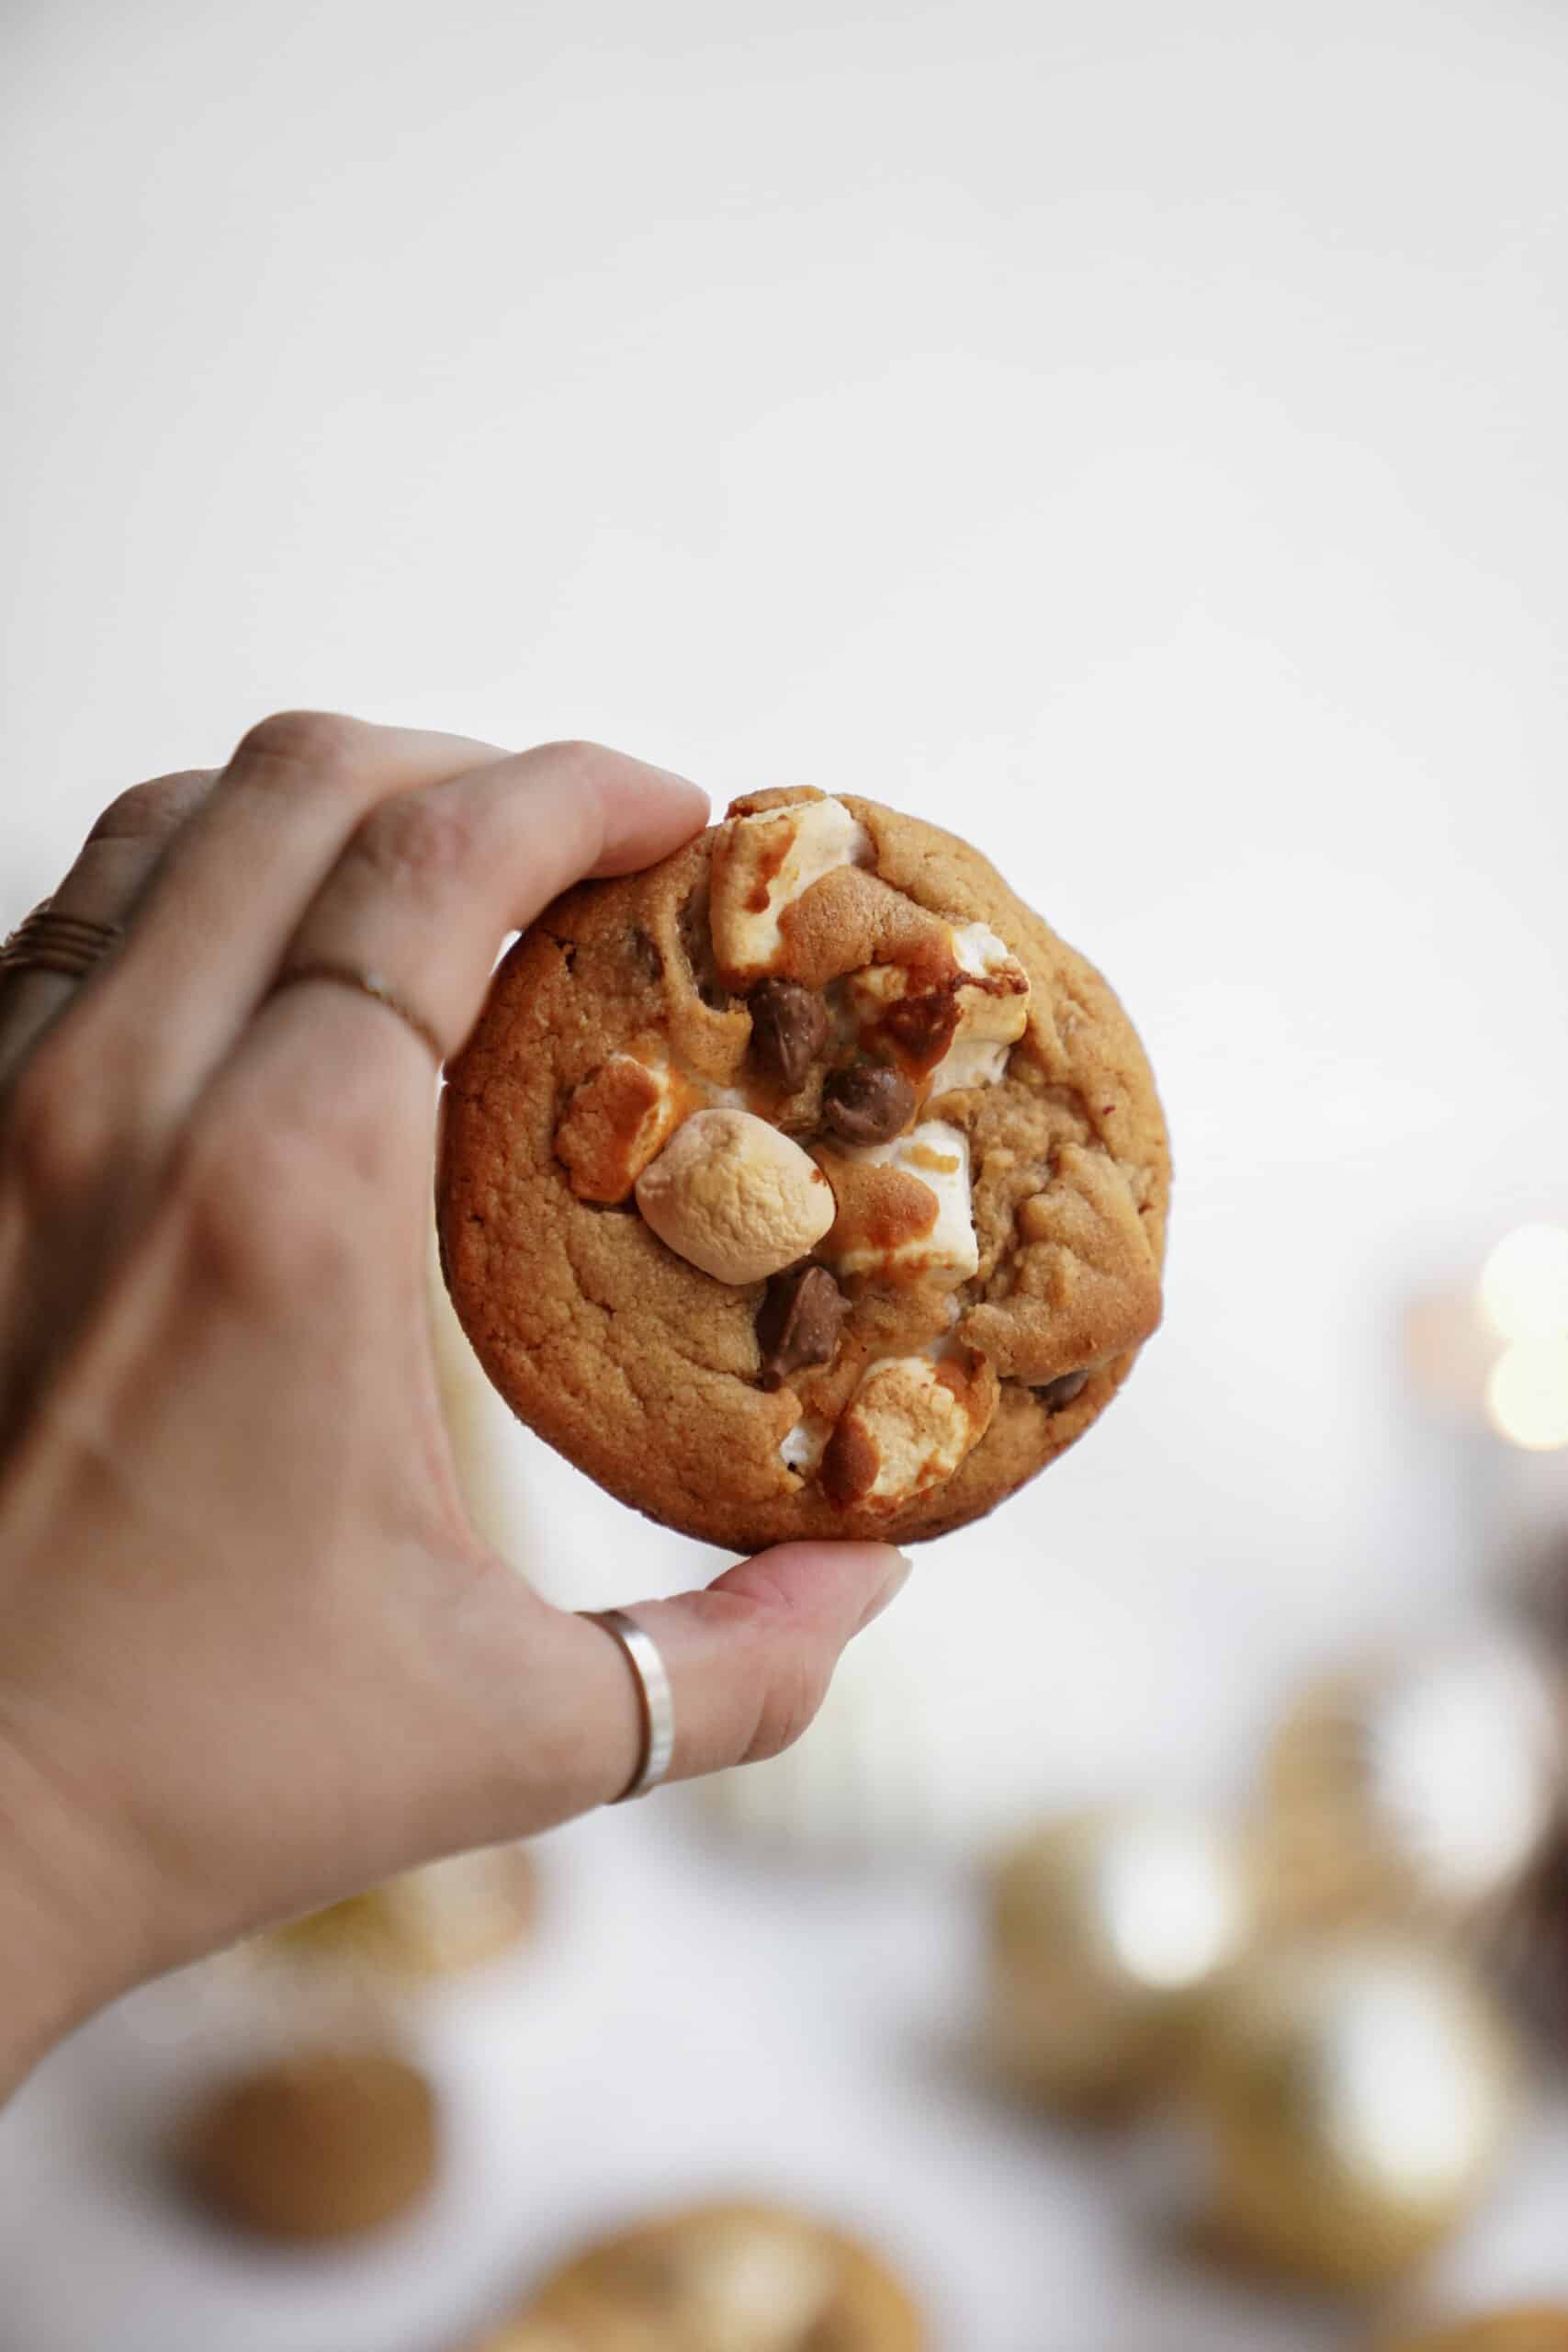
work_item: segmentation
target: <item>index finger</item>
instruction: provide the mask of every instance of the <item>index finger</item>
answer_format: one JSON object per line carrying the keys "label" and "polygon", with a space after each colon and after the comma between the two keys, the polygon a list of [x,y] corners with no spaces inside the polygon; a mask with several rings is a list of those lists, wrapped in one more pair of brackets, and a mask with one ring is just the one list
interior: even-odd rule
{"label": "index finger", "polygon": [[[549,744],[382,803],[360,826],[300,921],[282,962],[279,980],[373,976],[381,990],[412,1011],[446,1058],[457,1052],[479,1014],[502,938],[531,922],[563,889],[582,877],[625,872],[653,862],[679,847],[706,818],[707,797],[686,780],[594,744]],[[364,998],[357,1019],[386,1017],[370,997]]]}

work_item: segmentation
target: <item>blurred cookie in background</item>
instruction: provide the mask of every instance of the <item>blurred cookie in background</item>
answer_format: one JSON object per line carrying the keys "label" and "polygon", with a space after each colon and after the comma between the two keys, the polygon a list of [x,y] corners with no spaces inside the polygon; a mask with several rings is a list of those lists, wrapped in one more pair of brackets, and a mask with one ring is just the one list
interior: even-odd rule
{"label": "blurred cookie in background", "polygon": [[737,2203],[702,2208],[627,2229],[579,2254],[545,2281],[510,2320],[472,2344],[468,2352],[930,2352],[931,2337],[909,2293],[875,2256],[836,2231],[778,2208]]}
{"label": "blurred cookie in background", "polygon": [[1247,1950],[1261,1924],[1260,1878],[1244,1834],[1219,1818],[1168,1807],[1132,1804],[1085,1811],[1045,1822],[1011,1846],[993,1867],[988,1888],[986,2011],[980,2041],[983,2062],[1012,2088],[1049,2105],[1081,2115],[1125,2113],[1167,2086],[1208,1989]]}
{"label": "blurred cookie in background", "polygon": [[178,2127],[173,2153],[175,2168],[189,2194],[208,2211],[237,2229],[280,2242],[314,2243],[351,2238],[387,2224],[419,2203],[438,2172],[440,2133],[436,2097],[427,2077],[390,2047],[300,2052],[215,2083],[197,2097]]}
{"label": "blurred cookie in background", "polygon": [[1499,1623],[1482,1623],[1395,1657],[1363,1663],[1310,1684],[1275,1732],[1265,1763],[1264,1807],[1280,1883],[1301,1924],[1402,1918],[1478,1932],[1495,1925],[1538,1865],[1561,1810],[1568,1766],[1562,1679],[1543,1645]]}
{"label": "blurred cookie in background", "polygon": [[1383,2341],[1377,2352],[1568,2352],[1568,2305],[1541,2305],[1517,2308],[1476,2317]]}
{"label": "blurred cookie in background", "polygon": [[1520,2063],[1504,2018],[1481,1984],[1445,1950],[1404,1932],[1380,1928],[1310,1938],[1259,1949],[1218,1982],[1190,2055],[1187,2084],[1212,2156],[1213,2205],[1201,2234],[1213,2251],[1302,2280],[1340,2288],[1368,2288],[1396,2278],[1438,2248],[1470,2216],[1496,2177],[1517,2120]]}
{"label": "blurred cookie in background", "polygon": [[320,1970],[360,1978],[367,1985],[406,1988],[465,1972],[496,1959],[525,1941],[536,1922],[538,1875],[528,1850],[521,1846],[506,1846],[459,1855],[415,1870],[259,1938],[258,1948],[272,1960],[302,1971]]}

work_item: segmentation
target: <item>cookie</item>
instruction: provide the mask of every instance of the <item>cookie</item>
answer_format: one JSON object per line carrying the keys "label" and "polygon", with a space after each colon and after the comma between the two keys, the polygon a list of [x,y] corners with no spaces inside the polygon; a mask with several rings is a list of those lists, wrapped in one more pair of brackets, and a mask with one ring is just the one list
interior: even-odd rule
{"label": "cookie", "polygon": [[1383,2352],[1568,2352],[1568,2305],[1536,2305],[1501,2312],[1405,2337],[1383,2346]]}
{"label": "cookie", "polygon": [[270,1931],[261,1942],[268,1958],[350,1973],[373,1983],[405,1984],[463,1973],[516,1948],[531,1931],[536,1905],[536,1868],[525,1848],[505,1846],[462,1854],[420,1868]]}
{"label": "cookie", "polygon": [[1157,1321],[1170,1162],[1162,1113],[1139,1041],[1110,989],[964,842],[867,800],[789,790],[756,795],[657,868],[567,892],[520,938],[502,965],[470,1043],[447,1073],[438,1205],[444,1263],[455,1307],[490,1376],[520,1417],[615,1495],[679,1532],[739,1552],[801,1536],[919,1542],[981,1517],[1081,1436],[1114,1395]]}
{"label": "cookie", "polygon": [[416,2202],[433,2184],[439,2154],[435,2097],[426,2077],[389,2051],[307,2052],[215,2086],[186,2118],[175,2152],[176,2165],[193,2196],[219,2216],[238,2228],[285,2242],[317,2242],[350,2237],[389,2222]]}
{"label": "cookie", "polygon": [[930,2340],[919,2311],[905,2289],[875,2256],[835,2232],[778,2209],[736,2204],[700,2209],[617,2233],[568,2263],[542,2286],[513,2318],[471,2348],[471,2352],[923,2352]]}

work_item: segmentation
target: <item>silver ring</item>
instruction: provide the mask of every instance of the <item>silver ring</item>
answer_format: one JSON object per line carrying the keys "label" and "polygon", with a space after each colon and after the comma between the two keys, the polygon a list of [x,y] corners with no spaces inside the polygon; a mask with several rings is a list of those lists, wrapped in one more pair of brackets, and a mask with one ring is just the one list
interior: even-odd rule
{"label": "silver ring", "polygon": [[630,1666],[637,1684],[642,1722],[643,1744],[639,1763],[630,1783],[614,1802],[623,1803],[647,1794],[665,1778],[672,1759],[675,1736],[675,1716],[672,1687],[660,1653],[651,1636],[623,1609],[579,1612],[605,1630],[616,1641]]}

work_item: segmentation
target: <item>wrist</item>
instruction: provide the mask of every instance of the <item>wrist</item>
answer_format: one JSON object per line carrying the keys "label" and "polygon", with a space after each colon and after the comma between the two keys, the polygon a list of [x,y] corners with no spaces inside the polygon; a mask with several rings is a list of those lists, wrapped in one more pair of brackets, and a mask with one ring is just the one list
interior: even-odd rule
{"label": "wrist", "polygon": [[49,2051],[98,2007],[131,1984],[137,1973],[119,1940],[125,1917],[108,1893],[98,1843],[67,1801],[8,1736],[0,1708],[0,2106]]}

